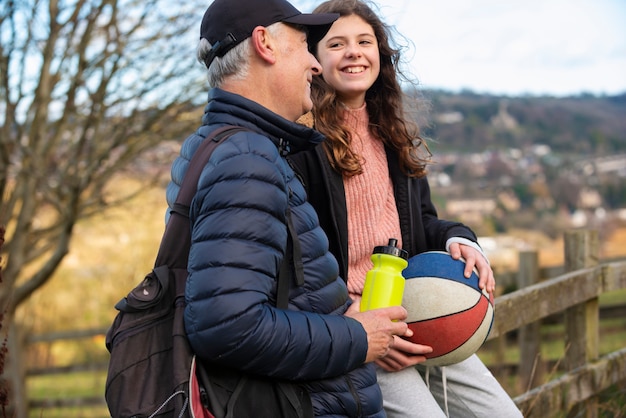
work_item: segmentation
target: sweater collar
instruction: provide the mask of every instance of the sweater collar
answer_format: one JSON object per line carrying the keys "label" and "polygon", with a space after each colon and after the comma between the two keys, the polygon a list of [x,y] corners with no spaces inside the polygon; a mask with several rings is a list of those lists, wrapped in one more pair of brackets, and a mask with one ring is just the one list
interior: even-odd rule
{"label": "sweater collar", "polygon": [[342,115],[343,121],[346,126],[349,130],[353,130],[359,133],[365,132],[368,130],[369,122],[369,117],[366,106],[365,102],[361,107],[357,108],[350,108],[344,105],[341,106],[342,111]]}

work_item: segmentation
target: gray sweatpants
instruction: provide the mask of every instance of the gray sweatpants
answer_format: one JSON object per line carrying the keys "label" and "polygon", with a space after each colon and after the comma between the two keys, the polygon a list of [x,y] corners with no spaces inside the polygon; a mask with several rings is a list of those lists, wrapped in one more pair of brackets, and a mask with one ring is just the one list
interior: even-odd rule
{"label": "gray sweatpants", "polygon": [[[474,355],[463,362],[445,367],[433,367],[427,368],[423,366],[410,367],[398,372],[387,372],[377,367],[378,381],[382,391],[384,408],[389,418],[446,418],[446,407],[450,418],[521,418],[522,414],[510,397],[478,357]],[[442,369],[445,374],[445,388],[443,382]]]}

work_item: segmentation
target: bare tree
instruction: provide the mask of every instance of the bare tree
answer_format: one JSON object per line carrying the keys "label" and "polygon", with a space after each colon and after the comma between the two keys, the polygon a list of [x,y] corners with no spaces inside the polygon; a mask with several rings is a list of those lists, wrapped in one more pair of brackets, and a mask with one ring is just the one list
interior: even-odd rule
{"label": "bare tree", "polygon": [[[203,73],[193,57],[199,22],[207,2],[198,1],[172,3],[168,0],[5,0],[0,3],[0,193],[2,200],[0,224],[7,227],[3,252],[3,282],[0,288],[0,307],[5,316],[5,329],[18,306],[50,279],[68,252],[74,224],[80,219],[87,217],[114,203],[105,193],[106,185],[110,183],[114,174],[129,166],[139,154],[162,141],[176,139],[191,128],[183,115],[197,107],[191,102],[205,99]],[[9,331],[9,364],[5,366],[3,378],[10,380],[15,400],[16,417],[25,416],[22,371],[16,363],[16,335]]]}

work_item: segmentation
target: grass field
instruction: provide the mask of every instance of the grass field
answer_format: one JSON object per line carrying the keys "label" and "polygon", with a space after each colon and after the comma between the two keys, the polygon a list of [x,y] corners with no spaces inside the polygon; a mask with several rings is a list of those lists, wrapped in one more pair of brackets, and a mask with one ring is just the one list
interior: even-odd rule
{"label": "grass field", "polygon": [[[47,401],[52,403],[59,399],[67,399],[103,397],[106,372],[81,372],[77,373],[69,373],[61,376],[53,375],[30,378],[28,382],[29,398],[33,400]],[[52,418],[106,418],[110,416],[105,405],[96,406],[76,406],[69,408],[61,408],[52,406],[54,405],[38,408],[30,408],[29,417],[35,418],[39,417]]]}

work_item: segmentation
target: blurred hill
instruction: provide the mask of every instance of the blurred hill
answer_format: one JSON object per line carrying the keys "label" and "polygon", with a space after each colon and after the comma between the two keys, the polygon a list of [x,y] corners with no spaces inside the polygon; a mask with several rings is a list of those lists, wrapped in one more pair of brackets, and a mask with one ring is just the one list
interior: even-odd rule
{"label": "blurred hill", "polygon": [[426,91],[421,94],[430,102],[430,111],[425,121],[422,117],[420,122],[425,123],[424,135],[434,140],[432,147],[435,152],[478,152],[484,150],[527,149],[534,146],[547,145],[555,153],[575,157],[603,156],[626,152],[626,95],[598,97],[590,95],[563,98],[543,97],[503,97],[474,94],[470,92],[455,94],[438,91]]}
{"label": "blurred hill", "polygon": [[492,235],[518,229],[541,231],[552,237],[558,236],[565,228],[594,227],[608,230],[626,221],[626,95],[600,97],[589,95],[562,98],[546,97],[504,97],[474,94],[470,92],[452,93],[441,91],[426,91],[419,94],[427,106],[418,111],[415,116],[433,154],[429,175],[433,195],[442,217],[460,220],[470,225],[481,235]]}

